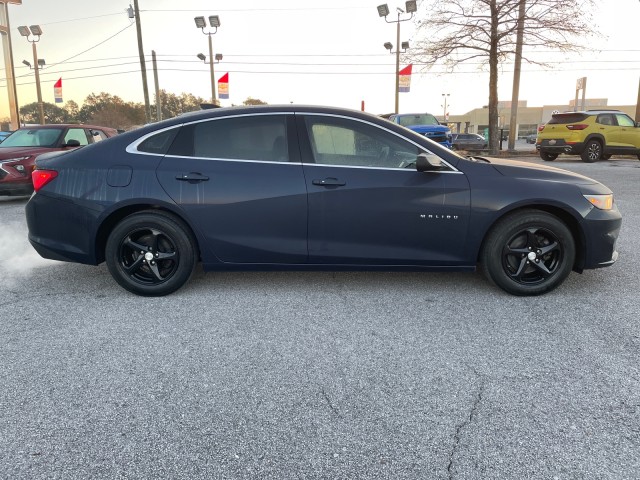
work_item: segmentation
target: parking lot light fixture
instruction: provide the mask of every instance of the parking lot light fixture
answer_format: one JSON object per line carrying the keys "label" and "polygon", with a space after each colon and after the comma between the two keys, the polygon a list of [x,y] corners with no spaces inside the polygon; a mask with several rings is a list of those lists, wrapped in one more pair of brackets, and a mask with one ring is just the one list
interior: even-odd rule
{"label": "parking lot light fixture", "polygon": [[[397,8],[397,20],[390,20],[386,17],[389,15],[389,10],[387,4],[381,5],[377,7],[379,16],[384,18],[387,23],[396,23],[397,27],[396,36],[396,45],[401,46],[400,37],[400,22],[411,20],[417,10],[416,1],[407,1],[405,4],[406,8],[406,12],[400,8]],[[395,95],[395,113],[399,113],[399,88],[400,66],[400,48],[397,48],[395,53],[396,55],[395,88],[394,97]],[[402,42],[402,48],[406,51],[409,47],[409,42]],[[388,45],[392,44],[388,42],[383,45],[392,53]],[[404,18],[400,17],[405,14]]]}
{"label": "parking lot light fixture", "polygon": [[[218,28],[221,24],[220,19],[218,15],[212,15],[208,17],[209,19],[209,23],[213,31],[205,31],[207,25],[204,16],[199,16],[194,18],[195,23],[197,28],[200,28],[204,34],[208,36],[209,56],[210,74],[212,98],[212,104],[217,105],[218,103],[216,98],[214,65],[214,59],[212,41],[212,36],[216,33]],[[198,54],[198,58],[202,58]]]}
{"label": "parking lot light fixture", "polygon": [[386,42],[385,41],[384,46],[387,50],[391,51],[393,47],[393,44],[390,42]]}
{"label": "parking lot light fixture", "polygon": [[215,53],[215,58],[216,62],[220,62],[223,58],[223,55],[219,53],[217,53],[216,55]]}
{"label": "parking lot light fixture", "polygon": [[377,8],[378,13],[380,17],[386,17],[389,13],[389,9],[387,4],[382,4],[384,5],[379,5]]}
{"label": "parking lot light fixture", "polygon": [[198,55],[197,53],[197,57],[202,61],[206,61],[206,56],[204,54],[200,53]]}
{"label": "parking lot light fixture", "polygon": [[[39,116],[40,124],[45,124],[44,112],[44,108],[41,91],[39,72],[40,67],[44,66],[44,60],[39,60],[38,57],[36,43],[38,43],[43,32],[39,25],[31,25],[30,27],[24,26],[19,26],[18,29],[19,33],[27,39],[32,45],[33,57],[33,66],[35,73],[37,96],[37,101],[39,109]],[[25,65],[29,62],[23,61]]]}

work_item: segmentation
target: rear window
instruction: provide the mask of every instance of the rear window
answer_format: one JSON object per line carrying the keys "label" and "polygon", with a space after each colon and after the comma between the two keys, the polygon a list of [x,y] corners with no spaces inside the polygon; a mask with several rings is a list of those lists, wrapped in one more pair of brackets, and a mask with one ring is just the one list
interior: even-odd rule
{"label": "rear window", "polygon": [[551,120],[547,124],[568,124],[577,123],[585,120],[589,115],[582,113],[567,113],[565,114],[557,114],[553,115]]}

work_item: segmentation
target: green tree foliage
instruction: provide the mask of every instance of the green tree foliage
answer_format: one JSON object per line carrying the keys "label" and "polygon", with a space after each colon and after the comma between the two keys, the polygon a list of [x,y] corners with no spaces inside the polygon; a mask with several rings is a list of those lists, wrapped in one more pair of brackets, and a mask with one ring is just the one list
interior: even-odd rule
{"label": "green tree foliage", "polygon": [[[51,103],[44,102],[43,105],[44,111],[45,123],[68,123],[69,119],[67,111]],[[29,104],[22,106],[19,110],[22,123],[29,124],[40,124],[40,115],[37,101]]]}
{"label": "green tree foliage", "polygon": [[102,91],[99,95],[91,93],[85,100],[78,113],[78,119],[81,123],[97,125],[126,130],[145,123],[144,105],[142,103],[126,102],[119,97]]}
{"label": "green tree foliage", "polygon": [[68,118],[68,123],[78,123],[78,117],[80,108],[78,104],[72,100],[68,100],[62,108],[67,112]]}
{"label": "green tree foliage", "polygon": [[255,99],[251,97],[248,97],[244,102],[243,100],[243,105],[267,105],[267,102],[263,101],[259,99]]}
{"label": "green tree foliage", "polygon": [[[168,119],[190,111],[196,111],[201,109],[200,105],[207,102],[201,97],[197,97],[188,93],[182,93],[179,95],[169,93],[161,89],[159,93],[161,104],[162,119]],[[154,104],[151,109],[155,121],[156,109]]]}

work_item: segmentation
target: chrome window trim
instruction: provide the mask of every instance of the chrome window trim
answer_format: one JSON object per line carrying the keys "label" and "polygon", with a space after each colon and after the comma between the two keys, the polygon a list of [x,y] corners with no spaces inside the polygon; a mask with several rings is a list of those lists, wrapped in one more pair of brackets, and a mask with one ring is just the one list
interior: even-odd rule
{"label": "chrome window trim", "polygon": [[[267,161],[247,159],[234,159],[211,157],[185,156],[179,155],[163,155],[168,158],[193,159],[207,161],[239,162],[246,163],[270,164],[285,165],[290,165],[299,166],[304,165],[300,162],[284,161],[279,162],[277,161]],[[141,154],[146,154],[146,152],[137,152]],[[149,154],[152,155],[160,155],[158,154]]]}
{"label": "chrome window trim", "polygon": [[[141,137],[130,144],[125,149],[127,153],[142,155],[146,155],[175,158],[197,159],[205,160],[249,162],[254,163],[266,163],[282,165],[290,164],[293,165],[312,165],[330,167],[368,169],[397,171],[401,171],[404,169],[389,167],[375,167],[340,165],[322,164],[302,162],[281,162],[241,159],[234,159],[188,156],[169,155],[138,151],[137,149],[140,144],[150,137],[175,128],[180,128],[186,125],[232,118],[238,118],[252,116],[295,115],[328,117],[356,121],[374,127],[391,134],[415,146],[422,152],[438,156],[450,171],[433,171],[429,173],[447,173],[464,174],[462,172],[430,150],[412,140],[382,126],[366,120],[339,114],[299,111],[291,112],[276,111],[270,112],[246,113],[201,119],[192,121],[188,121],[151,132]],[[406,170],[412,172],[415,170]]]}
{"label": "chrome window trim", "polygon": [[[187,125],[232,118],[236,118],[250,116],[256,116],[291,115],[295,112],[262,112],[258,113],[249,113],[232,115],[228,115],[191,121],[188,121],[151,132],[136,140],[127,146],[125,150],[127,153],[136,154],[158,156],[166,156],[163,154],[144,152],[137,150],[138,146],[147,139],[153,136],[175,128],[180,128]],[[209,157],[183,157],[186,158],[211,158]],[[222,160],[234,160],[232,159],[219,159]],[[277,163],[287,163],[285,162],[274,162]]]}
{"label": "chrome window trim", "polygon": [[[384,167],[361,166],[339,165],[327,164],[307,163],[303,163],[304,166],[315,166],[322,167],[343,168],[360,169],[375,170],[381,170],[392,171],[399,172],[416,173],[416,168]],[[422,173],[430,173],[453,174],[463,174],[463,172],[457,170],[449,171],[430,170]]]}

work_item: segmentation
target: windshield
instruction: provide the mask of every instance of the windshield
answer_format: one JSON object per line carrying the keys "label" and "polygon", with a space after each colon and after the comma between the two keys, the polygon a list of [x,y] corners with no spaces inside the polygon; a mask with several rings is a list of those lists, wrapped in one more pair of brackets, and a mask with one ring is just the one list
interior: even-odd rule
{"label": "windshield", "polygon": [[64,129],[54,128],[24,128],[15,131],[12,135],[8,137],[0,144],[0,148],[5,147],[54,147],[62,133]]}
{"label": "windshield", "polygon": [[435,117],[431,114],[409,114],[405,115],[398,116],[398,123],[403,126],[422,125],[439,125],[439,123]]}

